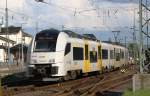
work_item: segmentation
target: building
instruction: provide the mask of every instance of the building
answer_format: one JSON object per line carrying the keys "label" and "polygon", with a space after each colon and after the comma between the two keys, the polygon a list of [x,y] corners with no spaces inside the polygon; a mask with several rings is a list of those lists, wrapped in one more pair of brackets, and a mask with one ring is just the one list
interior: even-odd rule
{"label": "building", "polygon": [[7,49],[7,43],[5,43],[9,41],[9,45],[11,46],[15,46],[14,45],[16,42],[12,40],[8,39],[7,39],[4,37],[0,36],[0,63],[6,62],[7,60],[7,54],[6,56],[7,52],[8,47]]}
{"label": "building", "polygon": [[[32,39],[32,36],[29,34],[23,31],[21,27],[17,27],[11,26],[9,27],[8,28],[8,37],[11,41],[12,40],[16,42],[16,44],[21,44],[22,43],[26,45],[29,45]],[[1,28],[0,35],[1,36],[6,38],[6,28]]]}
{"label": "building", "polygon": [[[15,61],[15,62],[20,63],[20,60],[25,57],[27,56],[23,56],[27,54],[25,53],[32,39],[32,36],[29,34],[23,31],[21,27],[17,27],[12,26],[8,27],[8,32],[6,35],[6,28],[1,28],[0,33],[0,55],[1,53],[0,58],[0,62],[7,62],[8,59],[7,52],[8,47],[9,47],[11,52],[11,59],[10,59],[14,64],[14,59]],[[9,42],[9,46],[8,46],[8,42]],[[24,48],[19,48],[22,47]]]}

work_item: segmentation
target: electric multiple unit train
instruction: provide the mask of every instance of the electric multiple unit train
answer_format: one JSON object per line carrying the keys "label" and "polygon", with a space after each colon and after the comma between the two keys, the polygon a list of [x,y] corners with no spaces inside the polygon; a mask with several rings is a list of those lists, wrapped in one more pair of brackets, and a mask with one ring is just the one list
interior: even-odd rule
{"label": "electric multiple unit train", "polygon": [[33,40],[31,44],[31,48],[29,48],[28,61],[28,76],[33,77],[42,78],[40,79],[46,80],[49,78],[55,78],[53,79],[62,78],[66,80],[73,79],[74,79],[78,76],[80,76],[87,73],[94,72],[98,72],[106,70],[110,70],[113,69],[118,68],[128,63],[128,52],[127,48],[126,48],[122,46],[101,42],[98,40],[92,35],[88,34],[84,35],[80,35],[68,30],[58,31],[60,30],[50,29],[46,29],[48,30],[39,31],[41,32],[37,33]]}

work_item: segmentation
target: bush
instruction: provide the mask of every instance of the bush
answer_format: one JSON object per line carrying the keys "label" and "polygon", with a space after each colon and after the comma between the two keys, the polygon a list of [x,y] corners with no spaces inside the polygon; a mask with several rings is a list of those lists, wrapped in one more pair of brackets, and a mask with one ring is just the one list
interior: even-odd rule
{"label": "bush", "polygon": [[145,89],[143,90],[139,90],[135,92],[134,92],[127,90],[124,92],[123,96],[150,96],[150,89]]}

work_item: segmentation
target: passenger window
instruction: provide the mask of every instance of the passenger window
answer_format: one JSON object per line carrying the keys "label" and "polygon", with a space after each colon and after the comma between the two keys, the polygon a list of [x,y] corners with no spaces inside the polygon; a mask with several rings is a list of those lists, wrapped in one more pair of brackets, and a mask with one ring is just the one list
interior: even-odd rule
{"label": "passenger window", "polygon": [[116,61],[120,61],[120,53],[116,53]]}
{"label": "passenger window", "polygon": [[114,57],[115,60],[116,58],[116,49],[114,47],[114,53],[113,51]]}
{"label": "passenger window", "polygon": [[110,59],[114,59],[114,54],[113,50],[110,50]]}
{"label": "passenger window", "polygon": [[73,60],[83,60],[83,48],[77,47],[73,47]]}
{"label": "passenger window", "polygon": [[108,59],[108,50],[106,49],[102,49],[102,59]]}
{"label": "passenger window", "polygon": [[70,52],[71,46],[70,42],[69,44],[68,42],[65,49],[65,55],[66,55]]}
{"label": "passenger window", "polygon": [[122,59],[124,59],[124,51],[122,51]]}

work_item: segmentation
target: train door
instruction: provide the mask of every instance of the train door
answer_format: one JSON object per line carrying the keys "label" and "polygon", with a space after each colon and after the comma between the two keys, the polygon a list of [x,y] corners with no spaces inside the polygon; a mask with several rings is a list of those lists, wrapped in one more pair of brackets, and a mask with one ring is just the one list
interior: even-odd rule
{"label": "train door", "polygon": [[102,70],[102,50],[100,44],[98,47],[98,52],[97,65],[97,70],[103,71]]}
{"label": "train door", "polygon": [[116,48],[116,68],[120,66],[121,65],[119,65],[121,60],[120,59],[120,49],[118,48]]}
{"label": "train door", "polygon": [[109,70],[111,65],[110,54],[110,46],[108,46],[108,70]]}
{"label": "train door", "polygon": [[122,52],[123,52],[121,48],[120,50],[120,61],[119,66],[123,65],[123,63]]}
{"label": "train door", "polygon": [[83,73],[90,72],[90,67],[89,54],[89,45],[87,44],[85,44],[84,49],[84,60],[83,69]]}
{"label": "train door", "polygon": [[125,50],[123,48],[122,56],[123,60],[123,64],[125,64]]}
{"label": "train door", "polygon": [[113,52],[114,56],[113,63],[114,65],[112,66],[116,67],[116,48],[114,48],[114,54]]}
{"label": "train door", "polygon": [[113,52],[112,45],[110,45],[108,53],[109,55],[109,69],[110,71],[113,65]]}
{"label": "train door", "polygon": [[89,60],[90,58],[90,71],[96,71],[97,69],[97,47],[95,46],[96,45],[91,43],[89,51],[89,56],[90,54],[89,58],[90,56]]}
{"label": "train door", "polygon": [[128,62],[128,58],[129,54],[128,56],[128,51],[125,47],[124,56],[125,64],[129,63]]}
{"label": "train door", "polygon": [[115,48],[113,48],[112,53],[112,57],[113,55],[112,60],[112,65],[114,68],[115,64]]}
{"label": "train door", "polygon": [[114,50],[112,49],[110,49],[110,67],[111,69],[114,65],[114,61],[113,56],[114,58],[113,54]]}

